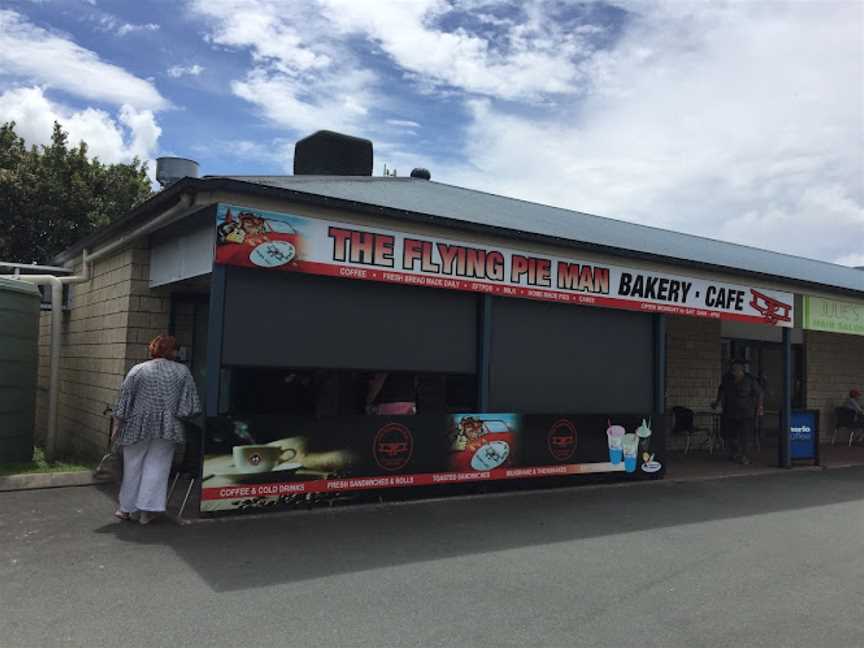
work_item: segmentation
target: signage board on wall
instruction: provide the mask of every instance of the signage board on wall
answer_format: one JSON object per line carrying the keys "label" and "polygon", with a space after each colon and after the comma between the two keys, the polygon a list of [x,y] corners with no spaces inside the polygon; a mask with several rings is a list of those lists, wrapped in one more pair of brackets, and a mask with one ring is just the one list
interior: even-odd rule
{"label": "signage board on wall", "polygon": [[547,415],[500,413],[468,413],[446,415],[386,416],[354,416],[323,419],[308,417],[256,416],[237,433],[232,422],[220,418],[209,421],[205,440],[200,511],[210,513],[265,508],[302,502],[309,496],[326,500],[346,493],[506,480],[600,474],[629,479],[661,477],[665,469],[665,420],[639,415]]}
{"label": "signage board on wall", "polygon": [[221,203],[217,210],[215,263],[448,289],[546,301],[792,327],[793,317],[793,295],[789,293],[631,268],[573,258],[530,253],[506,247],[465,242],[259,210]]}
{"label": "signage board on wall", "polygon": [[804,295],[803,300],[803,329],[832,332],[864,336],[864,304],[854,304],[850,302]]}

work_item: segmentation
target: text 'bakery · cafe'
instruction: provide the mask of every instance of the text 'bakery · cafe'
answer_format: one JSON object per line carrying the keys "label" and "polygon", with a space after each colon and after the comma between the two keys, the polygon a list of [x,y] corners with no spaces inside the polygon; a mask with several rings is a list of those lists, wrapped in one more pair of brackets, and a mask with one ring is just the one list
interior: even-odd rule
{"label": "text 'bakery \u00b7 cafe'", "polygon": [[[297,143],[292,177],[183,177],[124,219],[57,258],[68,262],[85,247],[97,248],[138,229],[136,246],[148,249],[147,291],[170,302],[170,327],[183,346],[207,407],[200,474],[200,511],[207,514],[374,495],[461,492],[481,484],[569,483],[587,479],[655,479],[691,455],[721,452],[718,416],[710,408],[722,376],[734,359],[741,360],[763,389],[766,414],[758,432],[760,448],[775,466],[817,457],[817,428],[832,425],[829,401],[864,380],[864,271],[670,232],[437,183],[419,168],[409,177],[372,177],[372,142],[323,131]],[[805,331],[808,308],[823,314],[821,332]]]}

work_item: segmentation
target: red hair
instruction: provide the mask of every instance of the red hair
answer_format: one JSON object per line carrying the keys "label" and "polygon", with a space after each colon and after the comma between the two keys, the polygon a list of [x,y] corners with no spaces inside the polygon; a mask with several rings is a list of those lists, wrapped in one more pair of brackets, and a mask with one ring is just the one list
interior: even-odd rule
{"label": "red hair", "polygon": [[148,346],[151,359],[164,358],[172,359],[176,355],[177,347],[176,338],[165,335],[160,335],[153,339]]}

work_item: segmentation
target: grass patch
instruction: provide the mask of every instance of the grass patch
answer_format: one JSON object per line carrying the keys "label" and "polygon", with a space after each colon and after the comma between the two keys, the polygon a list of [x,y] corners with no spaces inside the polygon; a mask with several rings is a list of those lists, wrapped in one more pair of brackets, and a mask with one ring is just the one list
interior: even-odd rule
{"label": "grass patch", "polygon": [[73,460],[59,460],[52,462],[46,461],[43,448],[36,447],[34,450],[33,460],[25,463],[16,463],[0,464],[0,476],[17,474],[89,471],[93,469],[96,465],[83,462],[80,463]]}

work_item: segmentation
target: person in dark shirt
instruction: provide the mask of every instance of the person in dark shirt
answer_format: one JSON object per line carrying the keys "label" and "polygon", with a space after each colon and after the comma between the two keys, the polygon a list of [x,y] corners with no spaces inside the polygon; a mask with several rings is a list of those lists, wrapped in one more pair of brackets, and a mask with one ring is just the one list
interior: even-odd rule
{"label": "person in dark shirt", "polygon": [[718,389],[717,397],[711,408],[722,406],[722,417],[724,435],[726,438],[730,459],[745,464],[750,464],[749,452],[750,442],[755,425],[756,417],[763,414],[763,392],[758,380],[746,372],[743,362],[737,361],[732,364],[731,371],[724,376]]}

